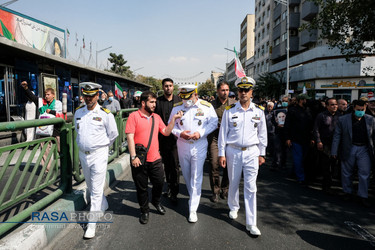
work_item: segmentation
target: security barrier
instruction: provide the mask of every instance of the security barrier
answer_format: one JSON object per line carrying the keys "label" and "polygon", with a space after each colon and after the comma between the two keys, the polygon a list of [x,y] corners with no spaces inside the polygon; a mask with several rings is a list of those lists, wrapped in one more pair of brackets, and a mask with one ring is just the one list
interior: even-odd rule
{"label": "security barrier", "polygon": [[[60,126],[60,153],[58,152],[57,141],[55,137],[45,137],[29,142],[24,142],[2,147],[0,147],[0,212],[10,208],[14,205],[60,180],[60,185],[58,189],[24,210],[18,213],[6,221],[0,224],[0,236],[15,226],[20,222],[24,221],[30,216],[31,212],[40,210],[47,206],[66,193],[72,192],[73,178],[75,182],[80,182],[84,180],[79,161],[78,147],[75,140],[76,136],[74,125],[73,123],[66,123],[62,118],[49,118],[51,119],[34,120],[0,123],[0,132],[9,131],[14,131],[34,127],[49,125]],[[110,154],[108,158],[108,162],[112,161],[127,150],[127,146],[125,129],[128,113],[138,110],[134,108],[121,110],[114,114],[119,134],[110,150]]]}

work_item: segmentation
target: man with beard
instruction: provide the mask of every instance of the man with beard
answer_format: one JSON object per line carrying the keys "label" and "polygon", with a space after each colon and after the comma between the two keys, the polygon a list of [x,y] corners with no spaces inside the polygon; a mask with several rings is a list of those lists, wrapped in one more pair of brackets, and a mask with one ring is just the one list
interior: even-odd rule
{"label": "man with beard", "polygon": [[198,220],[196,212],[198,208],[201,195],[201,189],[203,177],[203,167],[206,157],[208,144],[207,140],[207,136],[217,128],[218,120],[216,113],[212,105],[206,101],[198,99],[197,86],[193,85],[188,85],[180,87],[180,95],[184,102],[177,103],[172,110],[169,120],[171,120],[176,113],[183,112],[184,114],[181,118],[177,120],[174,128],[171,132],[178,138],[177,141],[178,155],[181,168],[189,194],[189,216],[188,220],[190,223],[194,223]]}
{"label": "man with beard", "polygon": [[[127,136],[129,152],[131,157],[131,165],[132,175],[137,191],[137,197],[141,212],[140,219],[140,223],[144,224],[148,223],[149,217],[148,179],[149,177],[153,186],[152,191],[152,203],[160,214],[164,215],[167,212],[161,204],[161,197],[164,180],[164,175],[161,158],[159,152],[159,145],[158,136],[159,132],[165,136],[169,136],[173,128],[176,119],[182,117],[182,112],[178,112],[171,118],[171,122],[166,127],[161,118],[158,114],[154,113],[156,105],[156,100],[157,96],[151,91],[146,91],[141,94],[140,99],[141,106],[139,110],[130,114],[126,126],[125,132]],[[143,165],[137,156],[135,146],[136,144],[140,144],[146,148],[150,144],[145,164]],[[151,135],[151,144],[150,141],[150,133]]]}
{"label": "man with beard", "polygon": [[[164,164],[164,168],[166,179],[168,185],[168,189],[166,195],[173,203],[177,203],[177,196],[179,192],[179,179],[180,175],[176,139],[173,134],[168,136],[166,136],[159,134],[160,149],[160,153]],[[157,101],[155,113],[159,115],[162,119],[165,124],[167,125],[170,114],[175,103],[181,102],[181,98],[178,96],[173,94],[174,87],[173,80],[169,78],[162,79],[162,87],[165,94],[157,98]]]}
{"label": "man with beard", "polygon": [[229,92],[229,84],[223,81],[217,84],[217,98],[213,101],[211,103],[213,106],[218,117],[218,128],[208,136],[209,148],[209,154],[210,164],[211,168],[209,173],[210,175],[210,182],[212,193],[211,201],[215,203],[219,202],[219,194],[222,199],[226,199],[228,196],[228,190],[229,184],[227,168],[223,168],[223,175],[220,183],[220,168],[218,160],[218,138],[220,125],[222,116],[226,107],[235,103],[235,99],[228,98]]}
{"label": "man with beard", "polygon": [[99,98],[99,91],[101,85],[89,82],[80,83],[86,105],[77,108],[74,117],[77,136],[76,141],[79,148],[79,157],[87,185],[91,202],[90,211],[94,216],[94,221],[89,223],[84,238],[93,238],[95,234],[96,225],[95,221],[99,219],[98,213],[104,212],[108,207],[108,203],[103,193],[105,181],[107,166],[109,146],[113,143],[118,135],[117,126],[114,117],[109,110],[101,107],[97,102]]}

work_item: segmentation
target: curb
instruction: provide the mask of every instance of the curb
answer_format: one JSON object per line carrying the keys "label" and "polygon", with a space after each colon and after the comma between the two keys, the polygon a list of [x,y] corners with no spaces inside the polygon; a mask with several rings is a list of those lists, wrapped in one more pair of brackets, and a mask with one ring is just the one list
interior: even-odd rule
{"label": "curb", "polygon": [[[47,224],[40,224],[42,225],[24,223],[25,224],[18,228],[16,230],[0,240],[0,249],[14,250],[19,249],[25,250],[30,249],[41,249],[45,247],[61,232],[66,228],[66,224],[51,224],[58,226],[54,227],[46,227]],[[46,208],[42,211],[82,211],[86,206],[85,198],[86,186],[86,182],[84,182],[77,186],[76,186],[71,194],[66,194]],[[113,183],[123,175],[129,173],[130,169],[129,154],[123,154],[108,165],[104,190],[107,190],[110,186]]]}

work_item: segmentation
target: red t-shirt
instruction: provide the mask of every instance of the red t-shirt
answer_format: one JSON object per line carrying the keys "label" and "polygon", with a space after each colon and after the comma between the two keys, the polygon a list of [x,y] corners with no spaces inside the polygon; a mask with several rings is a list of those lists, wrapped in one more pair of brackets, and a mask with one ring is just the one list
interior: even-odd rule
{"label": "red t-shirt", "polygon": [[[141,144],[147,148],[151,131],[152,121],[152,117],[148,118],[144,115],[139,110],[130,114],[128,119],[126,125],[125,133],[129,133],[134,134],[134,140],[135,144]],[[158,134],[167,126],[163,122],[161,118],[158,114],[152,113],[154,114],[150,115],[154,117],[154,127],[151,144],[148,152],[146,162],[153,162],[161,158],[159,151],[159,147]]]}

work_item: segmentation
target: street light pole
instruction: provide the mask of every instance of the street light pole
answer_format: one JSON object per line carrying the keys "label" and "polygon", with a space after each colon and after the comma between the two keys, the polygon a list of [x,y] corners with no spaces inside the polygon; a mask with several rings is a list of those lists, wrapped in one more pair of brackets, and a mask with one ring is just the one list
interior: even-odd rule
{"label": "street light pole", "polygon": [[111,46],[109,47],[108,47],[104,49],[97,51],[96,52],[96,68],[98,68],[98,54],[108,49],[112,48],[112,46]]}

